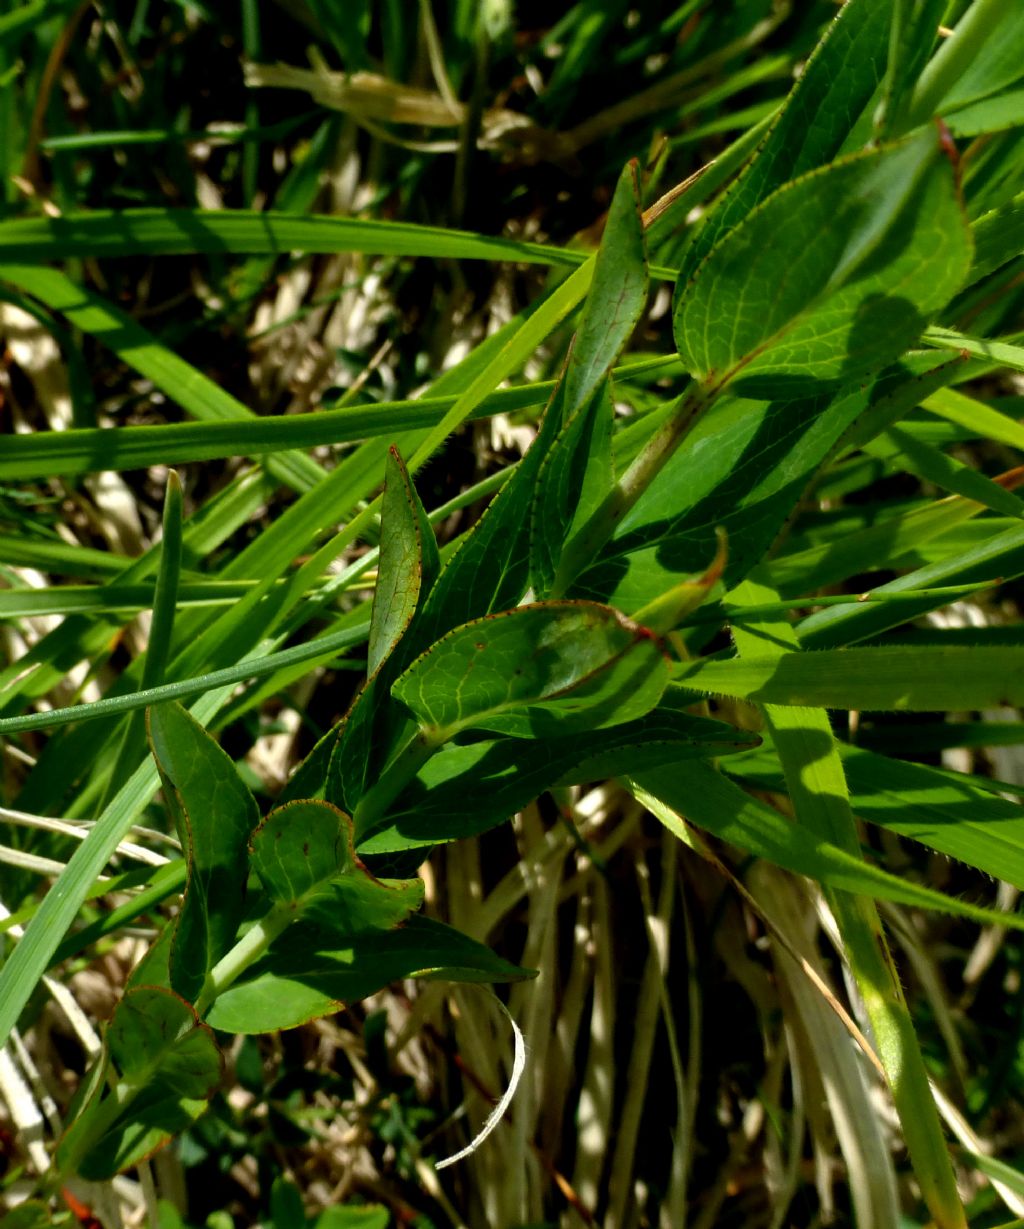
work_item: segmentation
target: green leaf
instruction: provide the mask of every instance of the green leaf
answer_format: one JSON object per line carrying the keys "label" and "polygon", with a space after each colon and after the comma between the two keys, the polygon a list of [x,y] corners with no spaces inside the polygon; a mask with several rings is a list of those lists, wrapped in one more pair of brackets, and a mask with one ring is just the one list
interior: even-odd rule
{"label": "green leaf", "polygon": [[438,922],[414,914],[405,925],[393,930],[336,935],[325,918],[297,923],[278,939],[264,958],[250,969],[247,979],[234,984],[218,997],[206,1018],[215,1029],[248,1034],[298,1026],[308,1020],[338,1011],[345,1003],[358,1001],[402,977],[441,978],[462,981],[507,981],[528,977],[534,974],[504,960],[479,943]]}
{"label": "green leaf", "polygon": [[983,99],[966,105],[947,116],[947,123],[954,135],[961,137],[971,137],[1016,128],[1024,124],[1024,89],[1016,89],[1005,94]]}
{"label": "green leaf", "polygon": [[58,1150],[58,1161],[64,1169],[73,1169],[89,1180],[105,1180],[145,1158],[196,1119],[223,1078],[223,1061],[209,1028],[198,1021],[190,1005],[170,991],[146,985],[129,991],[118,1005],[105,1034],[105,1044],[122,1077],[116,1089],[90,1101],[62,1138]]}
{"label": "green leaf", "polygon": [[[93,428],[19,434],[7,438],[0,462],[0,480],[20,480],[95,472],[109,469],[126,470],[235,456],[260,456],[288,449],[300,449],[384,437],[394,439],[399,432],[424,430],[438,425],[457,400],[454,396],[441,395],[297,415],[261,416],[258,421],[240,419],[158,424],[143,427]],[[489,392],[467,416],[469,420],[544,404],[554,388],[554,381],[542,381]],[[10,539],[10,563],[32,549],[44,551],[77,574],[86,575],[83,566],[107,576],[120,568],[106,555],[79,546],[73,554],[65,544],[42,542],[31,545]],[[677,357],[665,357],[624,364],[617,373],[623,380],[660,369],[669,374],[680,365]]]}
{"label": "green leaf", "polygon": [[125,695],[36,714],[0,719],[0,733],[55,727],[131,711],[139,708],[202,695],[225,686],[233,688],[241,682],[273,674],[301,663],[327,660],[364,641],[368,630],[367,623],[360,623],[273,654],[255,654],[247,656],[237,665]]}
{"label": "green leaf", "polygon": [[972,337],[950,329],[934,327],[927,330],[923,336],[923,342],[943,348],[963,351],[977,358],[990,360],[994,366],[1005,366],[1018,371],[1024,371],[1024,347],[1012,341]]}
{"label": "green leaf", "polygon": [[251,844],[251,864],[272,900],[297,904],[322,883],[342,871],[345,865],[346,825],[348,817],[327,803],[300,800],[288,803],[271,811],[254,831]]}
{"label": "green leaf", "polygon": [[563,550],[597,507],[613,481],[611,439],[614,410],[611,400],[610,387],[606,384],[567,421],[539,470],[530,515],[530,572],[534,594],[539,598],[549,597],[558,587],[557,573]]}
{"label": "green leaf", "polygon": [[969,918],[980,922],[1001,924],[1024,929],[1024,917],[974,905],[894,875],[796,825],[777,810],[757,800],[710,765],[694,758],[673,765],[642,772],[631,779],[645,805],[648,797],[664,805],[650,809],[671,830],[685,839],[684,819],[738,849],[821,883],[846,891]]}
{"label": "green leaf", "polygon": [[675,335],[683,360],[696,378],[716,388],[732,380],[735,389],[757,396],[801,396],[860,379],[899,356],[960,287],[970,263],[970,239],[957,195],[953,171],[934,131],[926,129],[904,141],[850,157],[781,188],[725,236],[678,292],[674,314]]}
{"label": "green leaf", "polygon": [[388,1229],[392,1222],[389,1210],[378,1205],[332,1205],[320,1213],[312,1229]]}
{"label": "green leaf", "polygon": [[725,724],[660,707],[640,719],[607,729],[543,740],[504,738],[446,745],[426,763],[378,824],[359,840],[360,852],[374,854],[430,845],[474,835],[501,824],[547,789],[602,779],[695,756],[719,756],[751,746],[758,738]]}
{"label": "green leaf", "polygon": [[[973,785],[970,780],[916,763],[908,763],[857,747],[839,745],[853,809],[860,818],[911,839],[1019,887],[1024,887],[1024,811],[1019,804]],[[777,762],[768,751],[739,756],[724,766],[724,771],[758,790],[785,792],[786,788]],[[941,731],[947,727],[939,723],[928,728]],[[901,726],[899,750],[905,750]],[[893,736],[891,730],[886,738],[891,744]]]}
{"label": "green leaf", "polygon": [[[16,1206],[10,1211],[0,1217],[0,1229],[52,1229],[54,1222],[49,1206],[45,1203],[35,1200],[27,1200]],[[386,1225],[381,1229],[387,1229]]]}
{"label": "green leaf", "polygon": [[[876,587],[871,592],[877,601],[862,603],[853,600],[815,612],[802,621],[798,629],[801,644],[808,649],[828,648],[875,636],[923,613],[945,606],[948,600],[941,595],[942,589],[950,585],[973,584],[982,587],[1024,574],[1024,526],[1017,526],[983,539],[979,545],[968,547],[937,563],[929,564]],[[884,601],[887,596],[897,597],[919,589],[925,595],[915,599]],[[965,706],[953,704],[944,707],[956,709]],[[934,596],[927,594],[933,588]]]}
{"label": "green leaf", "polygon": [[1024,515],[1024,505],[1019,498],[983,474],[919,439],[914,432],[892,426],[880,437],[863,444],[863,450],[869,455],[883,459],[951,493],[962,495],[1004,515],[1020,518]]}
{"label": "green leaf", "polygon": [[952,122],[964,107],[981,99],[990,98],[1020,81],[1024,76],[1024,27],[1019,19],[1021,14],[1011,6],[994,3],[988,9],[980,45],[976,47],[966,70],[956,74],[950,90],[942,97],[940,113]]}
{"label": "green leaf", "polygon": [[[863,429],[865,436],[911,411],[922,396],[953,377],[959,366],[933,362],[926,353],[907,355],[867,388],[856,388],[827,403],[823,397],[795,402],[758,403],[723,396],[694,428],[689,440],[639,498],[599,560],[573,587],[572,595],[602,600],[632,614],[673,587],[682,575],[704,567],[716,548],[716,526],[726,530],[729,546],[725,575],[727,584],[736,584],[769,548],[820,467],[839,448]],[[858,554],[858,566],[836,570],[835,579],[865,569],[864,559],[874,559],[890,540],[880,536],[879,544]],[[829,561],[846,550],[845,540],[830,544],[823,553]],[[945,525],[955,517],[941,504],[931,515]],[[976,514],[980,507],[970,504],[954,515],[957,520]],[[823,582],[800,582],[800,591],[806,592]],[[788,569],[788,558],[773,562],[773,569]],[[923,525],[913,531],[924,535]]]}
{"label": "green leaf", "polygon": [[[144,761],[103,812],[88,836],[74,853],[60,878],[43,900],[17,946],[0,969],[0,1041],[5,1042],[82,904],[111,856],[155,791],[158,780],[156,770]],[[227,697],[225,693],[211,692],[196,704],[193,714],[200,720],[210,720]]]}
{"label": "green leaf", "polygon": [[[93,292],[76,284],[60,270],[13,264],[0,266],[0,279],[16,285],[64,316],[71,324],[95,336],[131,367],[150,380],[173,401],[195,417],[209,421],[256,420],[251,411],[190,364],[166,347],[127,313]],[[315,486],[325,473],[319,464],[302,452],[268,457],[267,468],[280,479],[301,492]],[[108,440],[97,441],[104,450]]]}
{"label": "green leaf", "polygon": [[352,819],[327,802],[315,800],[292,801],[271,811],[254,833],[252,843],[252,865],[272,901],[289,905],[295,916],[326,916],[335,935],[392,928],[422,904],[423,886],[421,879],[389,884],[373,878],[353,852]]}
{"label": "green leaf", "polygon": [[666,684],[668,668],[660,647],[650,633],[610,608],[588,603],[538,603],[474,621],[450,632],[421,656],[395,683],[392,694],[411,710],[432,741],[442,742],[462,729],[486,723],[486,728],[496,729],[503,715],[526,712],[533,735],[539,737],[618,724],[639,717],[655,706]]}
{"label": "green leaf", "polygon": [[[859,986],[925,1202],[939,1224],[967,1226],[914,1024],[874,901],[869,896],[829,891],[828,900],[836,919],[847,960]],[[859,856],[859,840],[840,754],[825,709],[765,704],[763,711],[784,775],[798,825],[805,832],[830,841],[853,857]],[[779,658],[798,643],[794,629],[781,613],[733,630],[734,640],[742,657],[761,652]],[[756,572],[731,595],[738,602],[778,601],[778,593]]]}
{"label": "green leaf", "polygon": [[368,659],[368,680],[335,731],[323,790],[325,797],[351,813],[357,807],[369,778],[387,758],[396,734],[388,725],[387,701],[393,681],[414,655],[407,636],[438,574],[441,564],[434,534],[407,471],[395,449],[390,450],[382,513],[382,531],[378,577],[373,604]]}
{"label": "green leaf", "polygon": [[637,163],[631,160],[621,173],[609,210],[601,245],[596,255],[593,277],[564,375],[567,412],[571,414],[594,395],[633,333],[645,307],[649,283]]}
{"label": "green leaf", "polygon": [[398,452],[393,448],[389,450],[383,501],[380,558],[369,635],[367,674],[373,676],[400,641],[412,620],[422,593],[428,592],[439,570],[439,554],[432,529]]}
{"label": "green leaf", "polygon": [[702,572],[717,550],[716,526],[724,527],[730,543],[725,575],[730,583],[741,578],[770,545],[815,471],[859,413],[865,403],[856,397],[827,405],[823,398],[794,402],[759,403],[724,397],[707,412],[687,441],[644,492],[622,522],[598,561],[581,575],[569,591],[573,596],[607,602],[632,614],[677,585],[681,576]]}
{"label": "green leaf", "polygon": [[699,227],[685,256],[680,281],[687,281],[696,267],[728,232],[739,225],[770,194],[785,183],[830,161],[838,153],[883,76],[889,44],[892,0],[849,0],[840,11],[808,60],[769,133],[741,176]]}
{"label": "green leaf", "polygon": [[[774,585],[785,593],[807,593],[859,573],[875,571],[947,537],[985,509],[982,504],[955,496],[945,500],[919,505],[891,516],[882,516],[868,527],[773,560],[769,566]],[[982,545],[970,547],[970,558],[961,563],[959,548],[943,552],[941,561],[881,586],[873,592],[908,589],[925,591],[933,584],[946,588],[946,579],[960,580],[975,563],[986,565],[995,553],[988,549],[995,542],[997,553],[1005,552],[1012,558],[1016,538],[1020,538],[1020,527],[1013,524],[992,539],[991,520],[977,526]],[[880,627],[887,627],[911,617],[916,612],[905,603],[900,610],[876,611],[863,605],[854,609],[853,602],[843,608],[843,615],[855,620],[861,628],[875,627],[875,620],[881,617]],[[819,647],[813,643],[811,629],[817,626],[820,612],[806,619],[800,628],[808,647]],[[943,600],[923,598],[921,609],[935,608]],[[993,575],[992,569],[974,575],[987,580]]]}
{"label": "green leaf", "polygon": [[707,659],[683,664],[675,672],[676,681],[693,690],[775,704],[878,711],[958,711],[1024,704],[1024,648],[890,646],[786,653],[778,657],[760,656],[724,661]]}
{"label": "green leaf", "polygon": [[975,247],[974,257],[967,284],[974,284],[1024,252],[1024,192],[1005,203],[985,213],[972,224],[972,231]]}
{"label": "green leaf", "polygon": [[530,510],[541,463],[564,423],[564,385],[560,382],[552,395],[535,440],[513,474],[445,564],[417,622],[414,641],[422,650],[454,627],[491,612],[508,608],[519,603],[529,583],[529,538]]}
{"label": "green leaf", "polygon": [[563,376],[564,394],[562,412],[566,422],[540,469],[530,516],[531,577],[536,597],[547,597],[552,592],[563,547],[584,524],[612,484],[611,431],[614,410],[607,393],[601,393],[613,363],[633,333],[645,307],[649,282],[636,165],[629,163],[618,182],[595,265],[593,280]]}
{"label": "green leaf", "polygon": [[587,253],[473,234],[446,228],[380,220],[227,209],[214,211],[146,208],[120,211],[97,210],[86,213],[70,213],[58,218],[41,217],[14,219],[0,224],[0,256],[39,263],[72,257],[110,257],[228,253],[276,255],[293,251],[328,254],[338,252],[551,264],[574,267],[584,262]]}
{"label": "green leaf", "polygon": [[209,971],[232,946],[244,911],[248,865],[247,846],[259,817],[255,801],[240,779],[231,760],[210,736],[179,704],[158,706],[149,711],[149,734],[164,788],[188,862],[188,879],[177,924],[171,957],[171,986],[191,1002],[195,1000]]}
{"label": "green leaf", "polygon": [[920,402],[922,407],[950,422],[962,426],[978,437],[996,440],[1024,450],[1024,428],[1017,420],[989,405],[954,389],[947,388],[932,392]]}

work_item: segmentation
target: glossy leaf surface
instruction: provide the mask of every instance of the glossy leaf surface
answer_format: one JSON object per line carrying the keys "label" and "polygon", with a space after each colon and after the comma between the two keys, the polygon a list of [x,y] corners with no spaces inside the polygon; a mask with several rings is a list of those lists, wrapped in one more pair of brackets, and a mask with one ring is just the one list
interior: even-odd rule
{"label": "glossy leaf surface", "polygon": [[386,883],[374,878],[356,858],[352,843],[352,821],[328,802],[299,800],[274,808],[252,836],[252,864],[271,900],[292,906],[297,914],[326,916],[336,934],[388,929],[404,919],[423,902],[423,884],[418,878],[402,883]]}

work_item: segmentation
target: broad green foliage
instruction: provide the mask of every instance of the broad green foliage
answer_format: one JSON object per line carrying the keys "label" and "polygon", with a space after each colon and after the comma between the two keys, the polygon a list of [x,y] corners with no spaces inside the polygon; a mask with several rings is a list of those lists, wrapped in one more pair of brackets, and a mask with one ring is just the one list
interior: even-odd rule
{"label": "broad green foliage", "polygon": [[547,603],[527,606],[470,623],[452,631],[414,663],[394,685],[393,694],[412,711],[430,740],[442,743],[465,728],[496,729],[539,737],[618,724],[639,717],[655,706],[668,680],[667,665],[657,641],[646,631],[609,609],[586,603]]}
{"label": "broad green foliage", "polygon": [[417,915],[404,926],[389,932],[376,929],[354,934],[341,933],[326,922],[299,923],[251,969],[248,978],[219,995],[207,1018],[214,1027],[233,1032],[251,1033],[294,1027],[310,1019],[335,1012],[345,1003],[358,1000],[405,976],[489,982],[519,979],[531,975],[450,928]]}
{"label": "broad green foliage", "polygon": [[720,241],[681,289],[675,305],[675,333],[681,354],[695,377],[716,387],[727,384],[752,396],[804,396],[858,382],[902,353],[962,284],[970,262],[969,240],[950,164],[936,132],[925,129],[901,143],[848,157],[780,188]]}
{"label": "broad green foliage", "polygon": [[[1022,918],[915,882],[863,853],[858,819],[1024,888],[1024,810],[999,783],[906,761],[885,736],[885,712],[964,713],[955,723],[910,724],[904,752],[1021,741],[1021,724],[1000,725],[987,710],[1024,706],[1024,639],[1018,627],[926,628],[915,620],[1024,576],[1020,404],[982,401],[1003,369],[1023,371],[1024,170],[1020,166],[1024,26],[985,0],[962,6],[954,33],[938,39],[946,4],[847,0],[789,91],[722,155],[719,166],[655,206],[635,160],[621,171],[595,252],[382,220],[310,216],[313,186],[333,147],[336,117],[327,116],[273,210],[128,209],[0,220],[0,282],[72,347],[83,334],[151,383],[195,422],[101,429],[82,410],[73,430],[17,435],[0,456],[3,483],[214,458],[248,457],[254,464],[182,522],[180,488],[171,479],[162,546],[133,559],[0,534],[5,562],[89,583],[0,592],[0,619],[59,613],[66,618],[0,675],[0,734],[54,727],[13,806],[98,820],[51,891],[38,905],[22,871],[16,889],[28,928],[0,970],[0,1041],[7,1039],[47,968],[182,893],[105,1031],[103,1056],[84,1080],[57,1158],[65,1172],[104,1179],[138,1162],[200,1115],[222,1078],[216,1031],[248,1034],[296,1027],[407,977],[493,982],[526,979],[532,972],[425,913],[417,865],[435,846],[487,832],[548,791],[615,778],[683,841],[694,828],[822,885],[862,995],[927,1214],[940,1229],[966,1225],[920,1049],[874,902],[878,898],[1019,930]],[[80,261],[189,254],[224,262],[237,293],[259,294],[283,252],[506,261],[552,266],[545,292],[437,380],[422,398],[259,417],[180,354],[172,339],[81,277]],[[366,670],[352,702],[265,809],[231,758],[268,696],[280,696],[314,664],[365,644]],[[429,461],[451,433],[480,416],[530,410],[541,414],[532,444],[517,464],[437,507]],[[72,929],[105,864],[159,789],[183,853],[99,923]],[[149,647],[97,704],[28,712],[82,661],[100,670],[112,640],[141,608],[155,610]],[[606,51],[627,6],[580,5],[542,105],[556,118],[575,69]],[[346,64],[368,67],[366,5],[333,24]],[[279,487],[290,502],[237,552],[227,551]],[[541,347],[554,356],[547,381],[518,378]],[[652,298],[642,345],[665,352],[623,359]],[[437,527],[487,496],[487,508],[452,532]],[[861,740],[830,713],[867,712]],[[329,462],[304,448],[355,444]],[[899,494],[877,503],[873,484],[885,478]],[[294,1201],[283,1187],[274,1198],[285,1220]],[[0,44],[20,27],[0,17]]]}

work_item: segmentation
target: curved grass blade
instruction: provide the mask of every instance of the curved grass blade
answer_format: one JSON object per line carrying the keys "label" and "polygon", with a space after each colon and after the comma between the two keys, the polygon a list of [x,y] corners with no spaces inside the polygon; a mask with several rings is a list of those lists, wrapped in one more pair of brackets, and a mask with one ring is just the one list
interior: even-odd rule
{"label": "curved grass blade", "polygon": [[[61,314],[71,323],[105,344],[127,364],[149,379],[174,402],[197,418],[214,421],[255,420],[252,412],[191,365],[167,348],[128,314],[93,292],[77,285],[59,270],[20,264],[0,264],[0,279],[14,284]],[[304,454],[295,453],[268,457],[267,467],[280,479],[301,492],[313,487],[325,475],[322,466]]]}
{"label": "curved grass blade", "polygon": [[[967,1223],[913,1022],[875,905],[869,896],[830,891],[829,895],[850,964],[858,983],[900,1119],[911,1160],[925,1202],[939,1227],[965,1229]],[[784,773],[798,823],[817,837],[824,837],[854,857],[859,856],[859,841],[843,768],[825,709],[764,705],[764,713]],[[779,657],[798,643],[794,629],[783,615],[733,632],[741,658],[751,651]],[[777,599],[779,594],[761,580],[749,579],[733,593],[737,600],[749,602]]]}

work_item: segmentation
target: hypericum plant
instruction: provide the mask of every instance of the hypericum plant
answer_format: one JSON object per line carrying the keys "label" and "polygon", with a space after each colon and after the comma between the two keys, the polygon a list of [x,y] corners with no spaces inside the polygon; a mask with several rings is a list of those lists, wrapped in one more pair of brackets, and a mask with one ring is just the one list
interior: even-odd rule
{"label": "hypericum plant", "polygon": [[[1016,340],[986,341],[956,327],[1000,292],[999,271],[1023,252],[1021,167],[964,178],[958,144],[1006,117],[1024,27],[997,4],[975,0],[945,43],[933,46],[944,4],[848,0],[757,148],[742,146],[743,170],[694,228],[685,217],[713,189],[699,179],[643,211],[635,165],[618,182],[599,252],[582,259],[528,245],[346,220],[152,211],[3,223],[0,239],[27,261],[120,250],[374,250],[471,257],[502,255],[578,265],[533,314],[478,350],[431,400],[289,418],[17,437],[0,460],[4,479],[263,453],[277,478],[304,492],[224,581],[253,580],[219,619],[169,618],[177,597],[212,598],[200,582],[179,580],[171,493],[149,662],[174,645],[167,667],[129,677],[141,690],[91,706],[0,722],[6,732],[149,707],[151,751],[186,854],[182,908],[133,977],[59,1151],[65,1169],[101,1177],[133,1163],[198,1115],[221,1075],[212,1029],[250,1033],[294,1026],[408,975],[493,980],[527,975],[474,941],[420,915],[417,880],[377,878],[362,860],[412,871],[433,846],[493,828],[547,789],[615,776],[680,836],[688,823],[823,885],[863,999],[879,1066],[888,1078],[922,1196],[941,1229],[966,1225],[919,1045],[873,899],[883,898],[1022,928],[1020,916],[998,914],[892,875],[862,856],[857,815],[1024,887],[1020,809],[986,782],[900,761],[837,739],[825,710],[973,711],[1024,701],[1024,647],[878,639],[963,594],[1024,573],[1024,533],[1016,470],[992,481],[935,446],[935,418],[1022,446],[1019,424],[950,389],[993,361],[1024,368]],[[286,672],[368,639],[368,678],[343,721],[315,746],[266,818],[205,728],[240,680]],[[444,562],[410,476],[470,414],[548,400],[535,443]],[[138,770],[118,790],[0,973],[0,1037],[8,1033],[104,863],[157,785],[131,723],[121,745]],[[0,278],[99,336],[163,388],[187,376],[189,408],[198,416],[242,419],[245,413],[111,305],[51,268],[2,264]],[[629,419],[615,417],[615,387],[653,364],[619,361],[646,304],[649,274],[677,280],[672,325],[685,380],[679,396]],[[937,483],[950,497],[834,522],[797,519],[809,489],[858,481],[846,468],[860,452]],[[280,647],[345,588],[322,574],[380,509],[381,537],[371,618],[344,613],[312,644]],[[555,387],[494,390],[582,302],[574,340]],[[365,442],[327,475],[296,447],[356,438]],[[102,596],[117,611],[157,564],[155,555],[125,569]],[[902,573],[858,597],[819,593],[876,570]],[[103,623],[48,646],[74,656]],[[62,744],[81,768],[93,745],[87,732]],[[762,734],[744,733],[739,713],[759,705]],[[40,671],[14,695],[42,694],[51,675]],[[735,650],[703,651],[727,627]],[[314,550],[325,521],[347,525]],[[184,528],[186,545],[203,545],[203,525]],[[766,792],[785,800],[794,821],[761,799]],[[380,504],[354,511],[385,480]],[[957,536],[975,518],[992,533]],[[200,694],[190,714],[169,701]]]}

